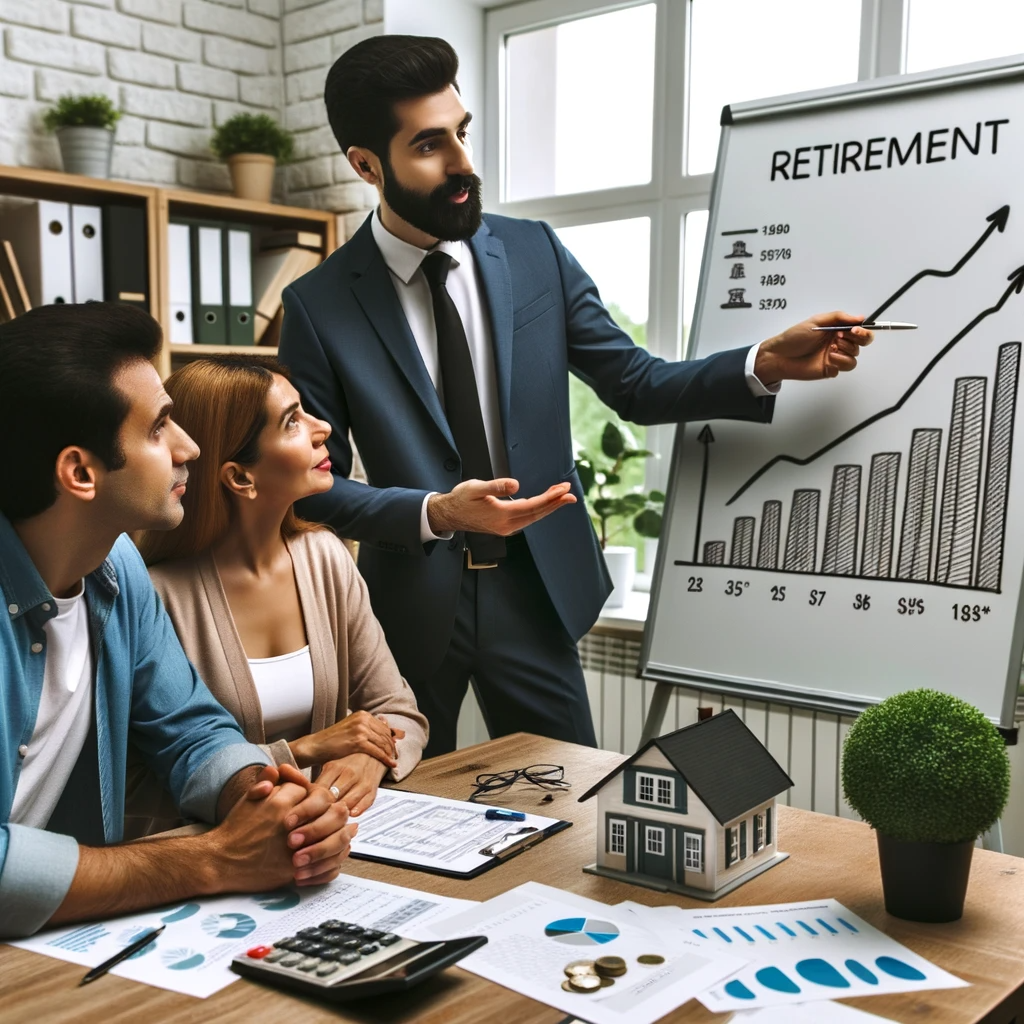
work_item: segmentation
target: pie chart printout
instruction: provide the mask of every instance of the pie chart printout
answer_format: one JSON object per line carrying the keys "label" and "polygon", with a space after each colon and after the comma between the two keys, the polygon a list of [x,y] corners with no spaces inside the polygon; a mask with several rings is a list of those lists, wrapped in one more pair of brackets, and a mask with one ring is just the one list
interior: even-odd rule
{"label": "pie chart printout", "polygon": [[619,928],[611,922],[580,917],[555,920],[545,927],[545,935],[559,942],[578,946],[601,945],[611,942],[619,936]]}

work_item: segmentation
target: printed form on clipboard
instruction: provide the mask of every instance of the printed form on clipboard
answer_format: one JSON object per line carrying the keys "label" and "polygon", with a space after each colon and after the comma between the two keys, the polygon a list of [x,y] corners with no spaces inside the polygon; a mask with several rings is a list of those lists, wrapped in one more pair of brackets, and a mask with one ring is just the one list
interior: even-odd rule
{"label": "printed form on clipboard", "polygon": [[472,877],[502,862],[570,826],[572,822],[526,813],[524,821],[487,820],[488,805],[381,788],[371,808],[358,818],[359,830],[351,845],[351,856],[456,877]]}

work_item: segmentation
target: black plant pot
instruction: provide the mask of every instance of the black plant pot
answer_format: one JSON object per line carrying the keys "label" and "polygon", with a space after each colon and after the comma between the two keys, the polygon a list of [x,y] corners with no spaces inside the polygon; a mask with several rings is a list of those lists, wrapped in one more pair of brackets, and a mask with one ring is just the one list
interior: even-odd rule
{"label": "black plant pot", "polygon": [[902,842],[876,831],[885,904],[888,913],[899,918],[918,922],[941,923],[959,920],[962,914],[975,842],[947,843]]}

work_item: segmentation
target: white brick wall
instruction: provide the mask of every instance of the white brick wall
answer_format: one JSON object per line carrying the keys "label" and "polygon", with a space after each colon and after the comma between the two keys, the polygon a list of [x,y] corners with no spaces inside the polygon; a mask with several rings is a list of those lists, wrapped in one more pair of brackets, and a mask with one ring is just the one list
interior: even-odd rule
{"label": "white brick wall", "polygon": [[231,188],[226,168],[214,159],[208,147],[213,128],[238,111],[267,112],[296,132],[296,162],[278,173],[277,199],[349,215],[338,220],[356,223],[375,200],[338,155],[321,100],[327,69],[340,53],[360,39],[383,32],[383,0],[0,0],[0,163],[51,168],[61,167],[57,141],[42,130],[42,113],[64,93],[104,93],[124,111],[116,135],[113,175],[129,180],[215,191]]}

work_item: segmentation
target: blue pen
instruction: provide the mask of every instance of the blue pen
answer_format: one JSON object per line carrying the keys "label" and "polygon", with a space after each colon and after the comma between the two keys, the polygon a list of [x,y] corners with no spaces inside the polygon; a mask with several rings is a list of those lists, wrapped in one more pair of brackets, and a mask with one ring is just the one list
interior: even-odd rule
{"label": "blue pen", "polygon": [[488,808],[485,814],[485,818],[489,820],[514,821],[524,821],[526,816],[525,813],[501,808]]}

